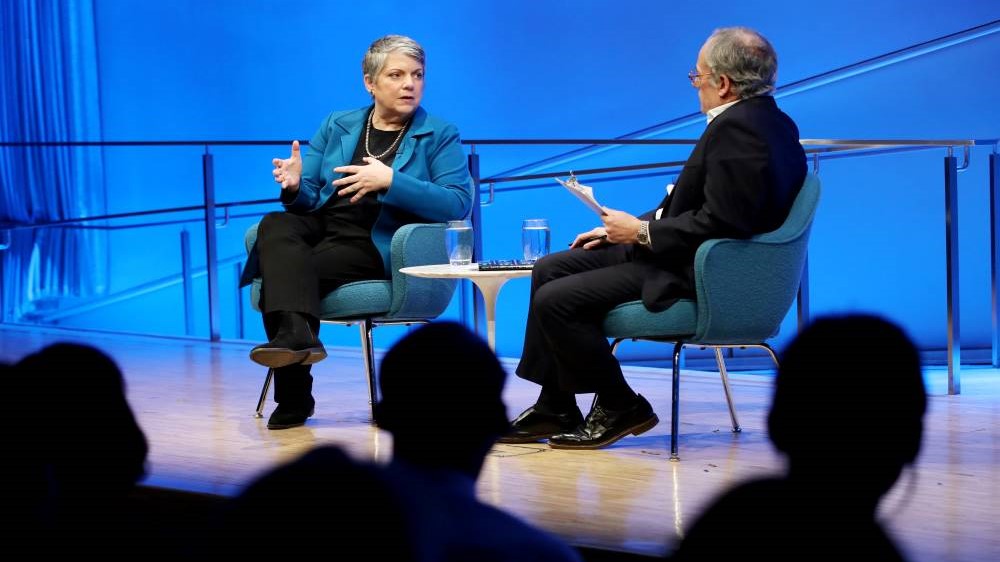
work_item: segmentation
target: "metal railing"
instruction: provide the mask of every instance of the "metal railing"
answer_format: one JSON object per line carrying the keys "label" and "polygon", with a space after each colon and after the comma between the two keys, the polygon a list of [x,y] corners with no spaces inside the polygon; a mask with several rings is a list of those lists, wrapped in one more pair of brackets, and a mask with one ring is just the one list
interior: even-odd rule
{"label": "metal railing", "polygon": [[[943,173],[946,280],[948,393],[960,394],[961,351],[958,231],[958,173],[969,168],[972,146],[983,145],[994,147],[990,159],[991,288],[992,310],[992,365],[1000,368],[1000,312],[997,300],[998,234],[997,214],[1000,210],[1000,198],[997,193],[999,162],[998,139],[972,140],[911,140],[825,139],[801,139],[806,154],[811,159],[814,173],[819,173],[821,159],[829,159],[887,154],[934,149],[946,149]],[[614,139],[534,139],[530,140],[469,140],[464,142],[471,146],[470,169],[479,171],[476,145],[663,145],[696,144],[696,140]],[[572,170],[576,176],[643,171],[645,176],[674,174],[684,166],[684,160],[633,165]],[[488,199],[482,205],[491,205],[496,195],[495,184],[526,181],[568,175],[570,169],[518,175],[506,175],[476,179],[477,195],[483,182],[488,185]],[[809,319],[808,263],[807,259],[797,300],[797,315],[800,329]],[[481,250],[481,231],[476,229],[476,256]],[[954,153],[957,148],[963,153],[961,167]],[[648,174],[648,170],[662,170],[659,174]],[[477,308],[477,323],[482,314]],[[541,184],[528,189],[548,187]],[[557,157],[547,159],[555,163]]]}
{"label": "metal railing", "polygon": [[[997,192],[1000,181],[1000,140],[877,140],[803,139],[802,143],[815,171],[819,171],[822,160],[935,149],[945,149],[943,176],[947,303],[947,355],[949,394],[960,393],[960,362],[959,273],[958,231],[959,223],[957,199],[958,173],[968,168],[972,146],[992,146],[989,162],[992,333],[991,342],[993,367],[1000,367],[1000,307],[998,303],[997,280],[1000,263],[1000,196]],[[265,141],[127,141],[95,142],[3,142],[1,147],[65,146],[203,146],[202,163],[202,204],[87,217],[80,217],[30,224],[0,223],[0,242],[10,231],[74,225],[117,219],[154,216],[184,212],[202,212],[201,219],[185,219],[114,227],[100,226],[90,228],[132,228],[154,224],[168,224],[199,221],[204,224],[208,297],[209,341],[220,341],[218,248],[215,234],[217,228],[224,227],[231,218],[262,215],[254,212],[230,216],[230,209],[272,203],[278,199],[261,199],[220,203],[216,202],[213,146],[285,146],[289,141]],[[484,139],[463,141],[470,149],[468,164],[476,189],[472,217],[474,224],[481,224],[483,208],[494,202],[497,193],[508,190],[495,188],[496,184],[522,182],[567,174],[569,170],[481,178],[478,146],[515,145],[693,145],[696,140],[616,139],[543,139],[515,140]],[[666,175],[678,172],[685,162],[673,161],[573,170],[577,176],[616,174],[615,179],[626,177]],[[798,300],[798,320],[801,326],[809,319],[808,260]],[[482,256],[482,230],[475,227],[475,256]],[[476,301],[474,314],[476,326],[483,315],[480,302]],[[520,190],[550,188],[548,182],[516,188]],[[193,274],[189,263],[184,263],[182,275],[187,282]],[[186,287],[185,307],[191,307],[192,299]],[[482,187],[485,183],[489,187],[486,200],[482,201]],[[955,154],[956,149],[962,152],[961,167]],[[216,214],[221,210],[223,214],[221,225]]]}

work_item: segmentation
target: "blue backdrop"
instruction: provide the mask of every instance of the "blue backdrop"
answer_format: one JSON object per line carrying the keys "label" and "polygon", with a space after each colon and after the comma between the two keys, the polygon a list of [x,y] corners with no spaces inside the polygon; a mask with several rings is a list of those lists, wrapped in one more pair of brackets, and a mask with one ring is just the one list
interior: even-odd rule
{"label": "blue backdrop", "polygon": [[[928,0],[812,2],[786,1],[729,3],[724,10],[707,10],[702,2],[625,1],[379,2],[190,0],[92,0],[97,93],[86,100],[100,121],[77,140],[308,139],[328,111],[367,104],[360,71],[361,56],[372,39],[387,33],[409,34],[428,51],[425,108],[457,124],[464,138],[612,138],[697,112],[697,96],[685,77],[702,43],[715,27],[744,24],[764,32],[780,54],[779,86],[1000,19],[1000,3],[990,0],[960,0],[946,5]],[[868,309],[899,320],[926,350],[945,347],[944,231],[941,150],[831,161],[821,168],[824,196],[812,237],[810,260],[813,314]],[[1000,33],[993,33],[779,99],[779,104],[798,122],[803,138],[962,139],[1000,137],[1000,109],[993,99],[1000,88]],[[101,249],[103,280],[93,297],[98,306],[72,303],[35,313],[34,322],[182,335],[179,235],[183,224],[109,231]],[[102,192],[108,213],[201,204],[201,148],[114,147],[103,150],[103,183],[87,187]],[[986,348],[990,334],[989,255],[985,149],[978,149],[960,181],[963,346]],[[505,191],[483,213],[485,258],[518,255],[521,219],[548,217],[556,249],[595,223],[591,214],[554,184],[552,188]],[[275,197],[269,161],[287,148],[215,148],[217,201],[234,201]],[[234,265],[242,254],[241,235],[254,218],[234,220],[219,231],[224,338],[240,335]],[[595,183],[602,203],[638,214],[658,202],[669,176]],[[519,356],[528,288],[526,280],[507,284],[500,296],[498,351],[503,356]],[[484,176],[507,171],[565,152],[566,147],[479,148]],[[566,165],[578,168],[683,159],[688,149],[643,148],[604,151]],[[200,280],[195,333],[208,335],[204,279]],[[327,344],[358,345],[354,330],[326,329]],[[204,265],[201,226],[190,223],[194,266]],[[662,138],[697,138],[704,125],[700,120],[663,134]],[[248,310],[242,324],[247,339],[263,338],[258,319]],[[380,331],[376,345],[386,348],[399,332]],[[641,345],[626,352],[635,360],[649,355]],[[778,345],[794,326],[790,318]]]}

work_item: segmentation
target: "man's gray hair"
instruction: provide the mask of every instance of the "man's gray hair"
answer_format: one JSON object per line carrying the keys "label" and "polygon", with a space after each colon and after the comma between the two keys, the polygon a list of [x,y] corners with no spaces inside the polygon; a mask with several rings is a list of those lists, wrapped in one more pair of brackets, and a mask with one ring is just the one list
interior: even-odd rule
{"label": "man's gray hair", "polygon": [[775,50],[766,38],[756,31],[745,27],[730,27],[715,30],[708,40],[705,55],[705,61],[712,71],[712,83],[717,84],[719,75],[726,75],[731,79],[733,92],[741,99],[773,93],[777,74],[777,56]]}
{"label": "man's gray hair", "polygon": [[425,65],[425,56],[423,48],[414,40],[408,37],[399,35],[387,35],[374,41],[370,46],[364,56],[362,63],[363,74],[369,77],[374,83],[384,67],[389,53],[399,52],[417,61],[423,66]]}

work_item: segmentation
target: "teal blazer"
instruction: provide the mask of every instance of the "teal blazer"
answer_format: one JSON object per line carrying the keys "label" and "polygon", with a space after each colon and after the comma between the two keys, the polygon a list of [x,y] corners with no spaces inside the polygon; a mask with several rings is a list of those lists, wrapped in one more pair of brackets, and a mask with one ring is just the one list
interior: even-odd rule
{"label": "teal blazer", "polygon": [[[393,178],[389,190],[377,193],[382,208],[372,231],[372,240],[382,257],[387,279],[390,275],[389,249],[392,237],[396,230],[405,224],[417,222],[441,222],[466,218],[471,208],[473,185],[457,129],[454,125],[429,115],[423,108],[418,107],[407,132],[399,146],[392,164]],[[318,210],[335,194],[336,188],[331,182],[343,176],[332,169],[349,164],[366,125],[369,106],[357,110],[334,112],[327,117],[311,140],[308,151],[303,158],[303,167],[299,190],[294,200],[284,204],[287,211],[301,214]]]}

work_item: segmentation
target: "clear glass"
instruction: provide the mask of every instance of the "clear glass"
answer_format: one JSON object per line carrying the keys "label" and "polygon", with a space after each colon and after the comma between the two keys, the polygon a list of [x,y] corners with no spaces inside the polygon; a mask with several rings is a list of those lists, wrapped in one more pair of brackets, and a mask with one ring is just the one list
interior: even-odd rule
{"label": "clear glass", "polygon": [[548,254],[550,250],[550,231],[547,219],[527,219],[523,221],[522,234],[523,259],[527,262],[533,263],[541,257]]}
{"label": "clear glass", "polygon": [[446,249],[449,259],[449,263],[453,266],[466,266],[471,264],[472,259],[473,237],[473,232],[470,220],[455,220],[447,222],[446,237]]}

